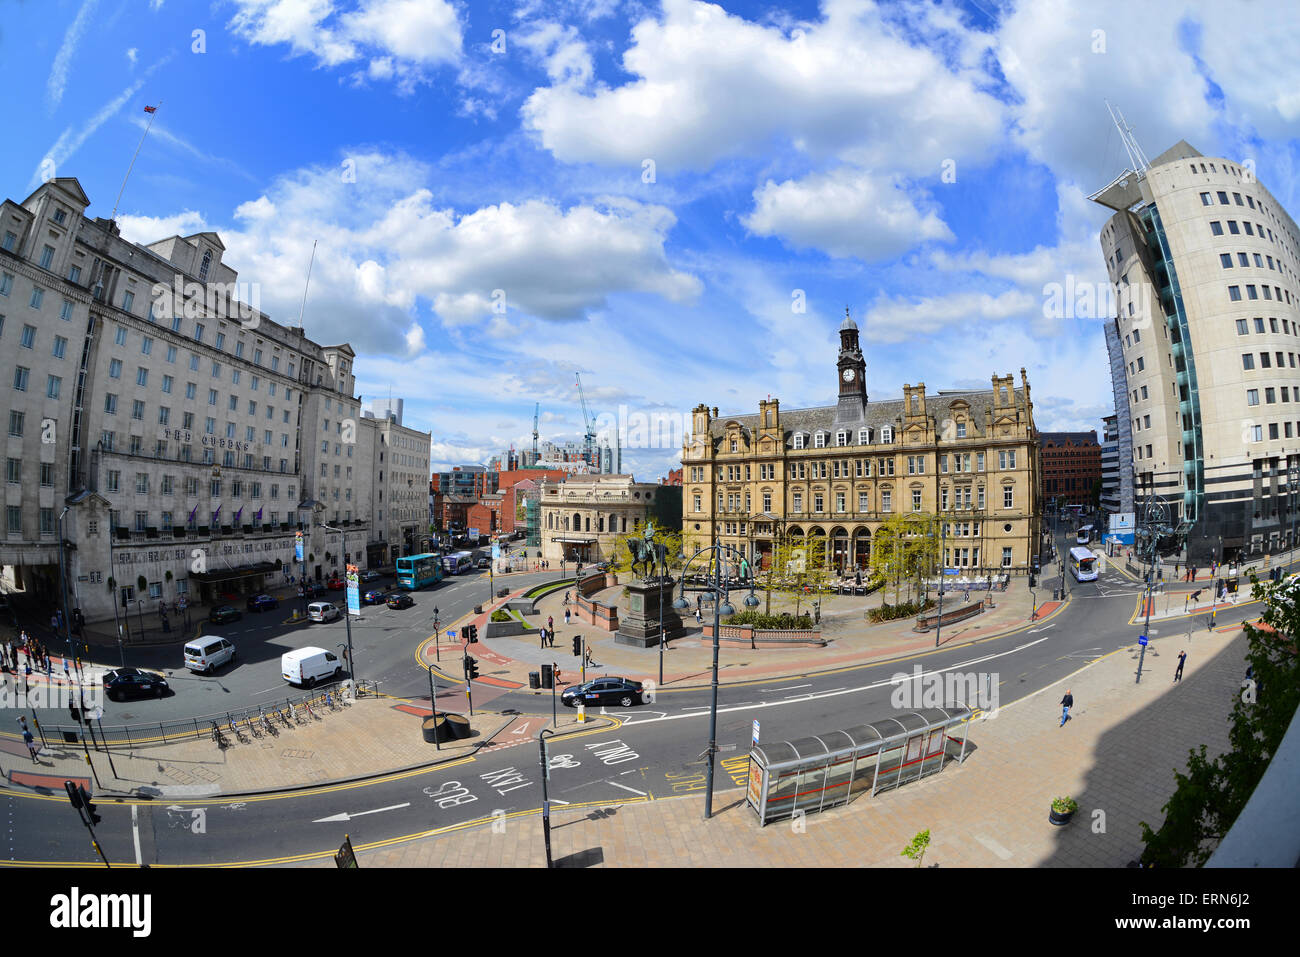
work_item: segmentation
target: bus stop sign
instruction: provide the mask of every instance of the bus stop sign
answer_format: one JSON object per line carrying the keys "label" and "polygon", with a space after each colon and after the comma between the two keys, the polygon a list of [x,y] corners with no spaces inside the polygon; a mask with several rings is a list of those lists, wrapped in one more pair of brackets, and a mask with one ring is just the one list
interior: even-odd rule
{"label": "bus stop sign", "polygon": [[1138,642],[1140,646],[1146,646],[1148,643],[1148,638],[1145,634],[1139,637]]}

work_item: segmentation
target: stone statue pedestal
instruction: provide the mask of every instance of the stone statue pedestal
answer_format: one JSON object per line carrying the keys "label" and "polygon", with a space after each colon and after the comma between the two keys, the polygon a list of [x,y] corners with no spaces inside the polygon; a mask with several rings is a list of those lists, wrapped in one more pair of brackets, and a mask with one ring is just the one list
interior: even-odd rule
{"label": "stone statue pedestal", "polygon": [[626,612],[621,612],[619,629],[614,636],[615,644],[644,648],[657,646],[660,638],[661,591],[662,595],[662,625],[665,642],[680,636],[685,633],[680,616],[672,606],[676,581],[670,577],[665,577],[660,585],[659,580],[635,580],[627,585],[629,592]]}

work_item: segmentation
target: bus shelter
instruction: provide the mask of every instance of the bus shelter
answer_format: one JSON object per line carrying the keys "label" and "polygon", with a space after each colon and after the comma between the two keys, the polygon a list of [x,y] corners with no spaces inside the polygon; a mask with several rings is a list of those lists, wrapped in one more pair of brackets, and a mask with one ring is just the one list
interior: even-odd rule
{"label": "bus shelter", "polygon": [[[899,713],[858,726],[798,740],[755,746],[751,751],[746,803],[755,809],[762,824],[793,817],[796,811],[814,812],[848,802],[865,791],[873,795],[941,771],[950,750],[957,751],[958,739],[952,736],[955,728],[968,725],[973,713],[969,708],[961,706],[950,708],[932,708]],[[963,729],[957,761],[965,759],[966,733]]]}

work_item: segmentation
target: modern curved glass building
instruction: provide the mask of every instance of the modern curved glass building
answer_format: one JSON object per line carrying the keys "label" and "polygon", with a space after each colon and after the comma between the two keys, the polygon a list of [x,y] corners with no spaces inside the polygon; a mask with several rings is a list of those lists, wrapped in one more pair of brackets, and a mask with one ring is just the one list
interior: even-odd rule
{"label": "modern curved glass building", "polygon": [[1129,170],[1090,198],[1116,211],[1101,231],[1100,240],[1119,309],[1107,336],[1121,437],[1128,437],[1138,509],[1148,495],[1158,495],[1169,505],[1170,518],[1186,532],[1189,561],[1276,552],[1295,539],[1300,502],[1300,285],[1297,281],[1300,229],[1247,165],[1220,157],[1206,157],[1182,140],[1140,170]]}

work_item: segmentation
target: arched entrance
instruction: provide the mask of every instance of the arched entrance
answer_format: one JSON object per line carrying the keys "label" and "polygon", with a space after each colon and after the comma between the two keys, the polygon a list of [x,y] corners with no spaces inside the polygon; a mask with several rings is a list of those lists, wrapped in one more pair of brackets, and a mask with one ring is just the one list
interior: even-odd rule
{"label": "arched entrance", "polygon": [[864,571],[870,566],[871,533],[869,528],[862,527],[855,530],[853,545],[853,563],[857,569]]}
{"label": "arched entrance", "polygon": [[837,574],[843,576],[850,561],[849,535],[847,530],[841,526],[836,526],[830,531],[831,567]]}
{"label": "arched entrance", "polygon": [[824,528],[814,527],[809,530],[807,539],[808,569],[811,571],[817,569],[825,569],[829,567],[829,541]]}

